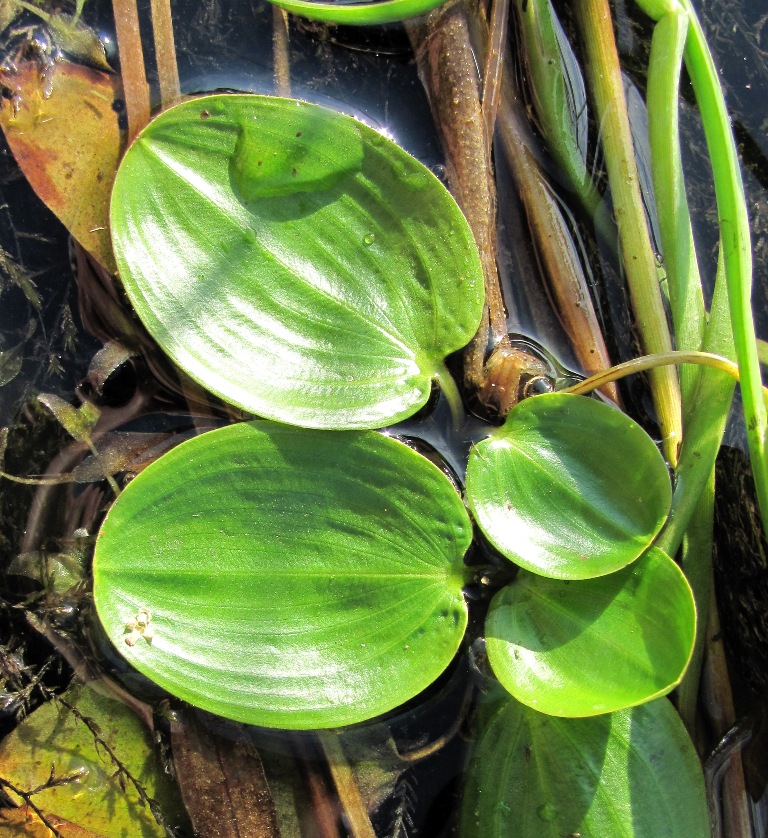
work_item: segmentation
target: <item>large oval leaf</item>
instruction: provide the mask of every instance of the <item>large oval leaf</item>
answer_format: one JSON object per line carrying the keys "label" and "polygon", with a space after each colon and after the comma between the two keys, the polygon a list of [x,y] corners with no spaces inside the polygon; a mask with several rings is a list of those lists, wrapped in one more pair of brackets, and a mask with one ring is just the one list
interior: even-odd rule
{"label": "large oval leaf", "polygon": [[98,614],[111,640],[132,664],[166,690],[208,711],[247,723],[280,728],[316,728],[346,725],[386,712],[422,691],[445,669],[459,646],[466,624],[463,555],[471,539],[471,526],[461,500],[448,479],[431,463],[401,443],[377,433],[301,431],[266,421],[215,430],[179,445],[136,477],[111,508],[97,541],[94,562],[94,596]]}
{"label": "large oval leaf", "polygon": [[516,581],[499,592],[492,601],[486,624],[487,654],[494,672],[508,691],[520,701],[544,713],[566,717],[589,716],[633,706],[668,693],[682,678],[692,653],[697,615],[691,590],[679,567],[665,553],[652,547],[644,556],[628,567],[608,576],[575,582],[549,579],[522,571]]}
{"label": "large oval leaf", "polygon": [[548,394],[522,401],[511,411],[504,425],[471,451],[467,473],[467,497],[478,524],[487,537],[505,556],[528,570],[551,578],[582,579],[608,574],[635,560],[655,538],[669,511],[672,490],[664,461],[649,436],[633,421],[619,411],[593,399],[567,394]]}
{"label": "large oval leaf", "polygon": [[674,836],[706,838],[710,835],[704,781],[699,761],[678,715],[666,699],[605,716],[586,719],[565,719],[541,715],[509,698],[484,727],[474,750],[462,807],[461,838],[560,838],[579,835],[585,838],[667,838]]}
{"label": "large oval leaf", "polygon": [[381,134],[345,115],[295,100],[245,95],[219,95],[186,102],[163,113],[143,131],[122,162],[111,201],[112,236],[121,278],[138,313],[161,347],[193,378],[228,401],[262,416],[307,427],[378,428],[412,414],[428,400],[432,378],[447,377],[442,359],[472,338],[481,317],[483,286],[481,267],[471,232],[455,202],[431,172]]}

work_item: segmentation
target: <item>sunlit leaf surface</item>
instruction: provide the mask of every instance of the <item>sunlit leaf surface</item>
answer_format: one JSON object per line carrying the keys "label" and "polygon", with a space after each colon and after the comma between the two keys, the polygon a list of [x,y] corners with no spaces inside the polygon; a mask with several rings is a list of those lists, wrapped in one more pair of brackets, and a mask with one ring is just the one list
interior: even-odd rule
{"label": "sunlit leaf surface", "polygon": [[[294,429],[269,422],[255,422],[222,428],[185,442],[142,472],[113,504],[98,539],[94,561],[94,596],[99,616],[112,642],[134,666],[173,694],[214,713],[248,723],[281,728],[314,728],[346,725],[386,712],[424,690],[449,664],[463,636],[467,618],[462,589],[466,576],[462,558],[471,538],[471,527],[462,503],[451,483],[436,467],[403,444],[375,432],[323,432]],[[145,629],[134,625],[142,609],[152,616]]]}
{"label": "sunlit leaf surface", "polygon": [[177,364],[211,391],[260,416],[307,427],[375,428],[412,414],[428,400],[432,379],[448,376],[442,359],[468,342],[480,321],[483,289],[481,269],[471,232],[453,199],[430,171],[376,131],[344,115],[307,103],[273,97],[220,95],[190,101],[164,112],[143,131],[122,162],[112,199],[112,234],[121,277],[135,308],[151,333]]}
{"label": "sunlit leaf surface", "polygon": [[495,674],[510,693],[524,703],[545,713],[567,717],[596,715],[632,706],[669,692],[681,680],[693,649],[696,621],[693,594],[679,567],[663,552],[652,547],[644,556],[628,567],[607,576],[580,581],[554,580],[522,571],[516,581],[494,596],[486,623],[487,654]]}
{"label": "sunlit leaf surface", "polygon": [[580,835],[586,838],[665,838],[684,835],[688,838],[707,838],[710,834],[704,782],[698,758],[679,717],[666,698],[633,709],[587,719],[567,719],[544,716],[508,698],[482,728],[469,770],[461,817],[461,838],[561,838]]}
{"label": "sunlit leaf surface", "polygon": [[476,520],[489,540],[508,558],[530,571],[553,578],[580,579],[595,577],[617,570],[636,559],[652,541],[667,516],[671,500],[671,486],[664,461],[655,446],[640,426],[619,411],[592,399],[566,394],[549,394],[521,401],[510,413],[504,425],[472,449],[467,470],[467,498]]}

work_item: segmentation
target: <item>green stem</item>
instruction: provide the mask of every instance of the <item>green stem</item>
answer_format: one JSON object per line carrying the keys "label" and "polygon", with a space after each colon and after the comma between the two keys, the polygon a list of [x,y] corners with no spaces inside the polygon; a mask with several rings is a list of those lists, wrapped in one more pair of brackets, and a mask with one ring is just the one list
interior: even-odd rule
{"label": "green stem", "polygon": [[694,513],[687,527],[682,546],[682,568],[693,592],[697,611],[696,637],[691,660],[678,690],[678,710],[692,738],[695,730],[701,673],[706,639],[706,616],[708,612],[712,586],[711,562],[715,487],[713,470],[703,492],[699,494]]}
{"label": "green stem", "polygon": [[[672,351],[643,356],[616,365],[610,369],[592,376],[559,392],[578,394],[589,393],[607,383],[621,379],[635,373],[652,370],[659,367],[686,364],[693,364],[714,368],[728,374],[732,379],[740,380],[739,367],[728,359],[715,353],[699,351]],[[765,404],[768,404],[768,389],[763,388],[762,395]]]}
{"label": "green stem", "polygon": [[441,391],[445,398],[451,414],[453,430],[458,433],[465,423],[466,414],[462,398],[455,381],[446,367],[444,365],[435,373],[434,378],[438,381]]}
{"label": "green stem", "polygon": [[768,531],[768,464],[766,460],[766,433],[768,414],[762,394],[762,387],[751,305],[752,260],[748,218],[734,139],[717,72],[710,54],[699,22],[689,0],[679,0],[690,16],[690,24],[685,53],[686,65],[699,107],[712,165],[720,228],[720,235],[736,356],[741,373],[741,389],[748,444],[757,496],[764,528]]}
{"label": "green stem", "polygon": [[[575,4],[576,18],[580,26],[587,60],[588,75],[602,131],[603,144],[620,243],[633,309],[643,345],[647,352],[655,354],[671,351],[672,344],[657,272],[656,261],[647,226],[626,106],[620,67],[614,39],[608,0],[580,0]],[[670,367],[660,367],[651,370],[651,385],[667,458],[675,466],[682,433],[682,423],[679,382],[676,371]]]}
{"label": "green stem", "polygon": [[[667,276],[671,311],[677,350],[701,350],[706,314],[683,175],[678,123],[679,81],[688,26],[688,15],[680,8],[674,8],[657,22],[653,34],[648,68],[647,103],[652,172],[664,265]],[[690,408],[699,372],[694,366],[680,369],[684,414]]]}

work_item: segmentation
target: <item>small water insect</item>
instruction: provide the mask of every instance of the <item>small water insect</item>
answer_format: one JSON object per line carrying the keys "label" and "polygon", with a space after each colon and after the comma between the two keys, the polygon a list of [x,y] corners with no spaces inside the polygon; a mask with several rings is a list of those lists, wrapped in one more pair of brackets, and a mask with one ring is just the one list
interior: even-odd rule
{"label": "small water insect", "polygon": [[124,638],[126,645],[133,647],[142,637],[150,644],[155,632],[155,627],[150,625],[152,618],[151,613],[147,607],[142,606],[137,613],[126,625],[127,636]]}

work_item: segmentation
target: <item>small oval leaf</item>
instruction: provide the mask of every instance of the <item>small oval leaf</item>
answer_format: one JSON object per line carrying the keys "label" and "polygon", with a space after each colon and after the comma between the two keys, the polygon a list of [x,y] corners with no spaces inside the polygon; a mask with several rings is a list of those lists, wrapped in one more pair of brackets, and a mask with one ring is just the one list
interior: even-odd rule
{"label": "small oval leaf", "polygon": [[668,693],[680,682],[691,656],[695,634],[696,614],[692,591],[678,566],[665,553],[652,547],[644,556],[628,567],[607,576],[576,582],[550,579],[522,571],[517,579],[493,597],[486,624],[486,647],[491,668],[504,687],[521,702],[544,713],[567,717],[590,716],[630,707]]}
{"label": "small oval leaf", "polygon": [[94,557],[94,597],[98,614],[112,642],[135,667],[172,694],[208,711],[250,724],[297,729],[343,726],[382,714],[421,692],[446,668],[457,650],[466,626],[463,556],[471,539],[471,525],[458,493],[438,468],[403,444],[378,433],[302,431],[265,421],[217,429],[181,444],[134,478],[111,508],[99,536]]}
{"label": "small oval leaf", "polygon": [[605,716],[583,719],[567,719],[545,716],[508,699],[496,710],[482,730],[470,764],[461,817],[461,838],[560,838],[579,835],[588,838],[664,838],[681,835],[691,838],[708,838],[710,831],[704,781],[697,755],[677,713],[666,698]]}
{"label": "small oval leaf", "polygon": [[118,171],[111,207],[112,236],[121,278],[132,303],[150,332],[174,361],[201,384],[228,401],[261,416],[305,427],[377,428],[408,417],[428,401],[432,379],[445,376],[444,357],[468,343],[480,321],[483,293],[482,271],[472,233],[454,200],[429,170],[381,134],[347,116],[296,100],[246,95],[218,95],[185,102],[166,111],[151,122],[128,151]]}
{"label": "small oval leaf", "polygon": [[585,579],[610,573],[635,560],[649,545],[667,517],[671,501],[671,488],[666,466],[654,443],[637,423],[616,409],[586,397],[554,393],[521,401],[510,413],[504,425],[489,438],[477,444],[469,456],[466,491],[469,505],[482,531],[500,552],[523,568],[550,578]]}

